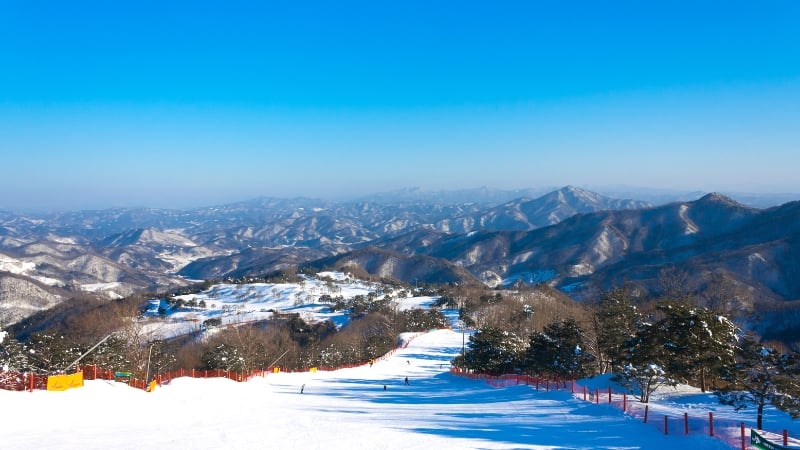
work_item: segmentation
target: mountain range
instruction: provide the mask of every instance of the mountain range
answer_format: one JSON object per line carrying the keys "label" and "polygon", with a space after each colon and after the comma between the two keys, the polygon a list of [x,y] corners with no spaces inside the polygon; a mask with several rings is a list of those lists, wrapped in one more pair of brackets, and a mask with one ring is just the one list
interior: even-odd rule
{"label": "mountain range", "polygon": [[344,202],[304,198],[280,199],[263,197],[249,201],[189,210],[125,209],[29,214],[0,211],[0,328],[80,294],[114,299],[137,292],[173,289],[198,280],[259,275],[294,266],[345,268],[410,282],[457,282],[507,286],[517,283],[547,283],[579,298],[590,296],[590,290],[630,282],[649,292],[658,292],[664,270],[678,267],[688,274],[687,282],[697,286],[713,274],[721,275],[754,295],[776,301],[800,299],[798,236],[800,202],[762,209],[746,206],[718,193],[659,205],[641,200],[612,198],[570,185],[550,192],[474,190],[447,194],[407,190]]}

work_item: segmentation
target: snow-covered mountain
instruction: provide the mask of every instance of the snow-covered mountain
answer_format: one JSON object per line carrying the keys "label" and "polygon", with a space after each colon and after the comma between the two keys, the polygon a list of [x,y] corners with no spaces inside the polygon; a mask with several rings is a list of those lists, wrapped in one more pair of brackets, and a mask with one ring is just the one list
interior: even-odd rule
{"label": "snow-covered mountain", "polygon": [[775,299],[800,299],[800,287],[796,275],[800,269],[800,262],[793,255],[800,254],[800,202],[792,202],[776,208],[761,210],[747,207],[719,194],[710,194],[696,201],[673,203],[659,207],[578,214],[550,226],[527,231],[485,231],[460,234],[417,232],[379,242],[379,247],[404,253],[441,258],[468,269],[489,283],[533,277],[565,289],[590,282],[603,288],[626,281],[638,282],[651,290],[657,289],[659,271],[672,267],[685,267],[697,284],[709,273],[723,273],[762,295]]}
{"label": "snow-covered mountain", "polygon": [[677,264],[701,264],[699,273],[721,269],[744,285],[763,292],[770,298],[794,299],[800,296],[794,273],[793,203],[764,211],[740,205],[724,196],[712,195],[699,200],[653,206],[646,202],[611,198],[570,186],[535,197],[532,191],[493,191],[485,188],[455,193],[410,191],[372,196],[357,201],[341,202],[302,198],[280,199],[264,197],[249,201],[188,210],[118,209],[41,214],[37,215],[0,212],[0,252],[7,258],[0,262],[0,270],[39,285],[75,294],[92,294],[111,299],[139,291],[156,291],[189,284],[191,280],[262,274],[302,264],[359,267],[367,273],[407,280],[485,282],[495,286],[516,281],[545,282],[567,289],[589,280],[608,284],[622,279],[651,281],[660,267]]}
{"label": "snow-covered mountain", "polygon": [[576,214],[607,210],[640,209],[651,207],[650,203],[642,201],[613,199],[602,195],[572,186],[567,186],[561,189],[551,192],[534,199],[519,198],[489,209],[451,219],[445,219],[436,223],[436,229],[444,232],[459,233],[481,230],[529,230],[555,224]]}

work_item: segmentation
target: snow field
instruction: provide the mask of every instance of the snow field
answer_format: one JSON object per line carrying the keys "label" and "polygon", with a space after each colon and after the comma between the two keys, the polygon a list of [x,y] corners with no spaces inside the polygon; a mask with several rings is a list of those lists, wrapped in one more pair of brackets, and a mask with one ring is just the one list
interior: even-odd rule
{"label": "snow field", "polygon": [[253,449],[257,448],[338,449],[366,448],[395,449],[549,449],[553,448],[596,449],[672,449],[677,447],[713,449],[731,448],[721,441],[703,436],[668,436],[608,405],[595,405],[575,398],[567,391],[538,392],[526,385],[497,389],[484,382],[450,375],[449,362],[461,349],[462,335],[457,331],[441,330],[417,336],[409,345],[373,365],[327,372],[273,373],[241,384],[227,379],[176,379],[151,394],[109,381],[89,381],[84,388],[61,392],[0,392],[3,426],[0,432],[0,447],[11,449],[42,448],[65,449]]}

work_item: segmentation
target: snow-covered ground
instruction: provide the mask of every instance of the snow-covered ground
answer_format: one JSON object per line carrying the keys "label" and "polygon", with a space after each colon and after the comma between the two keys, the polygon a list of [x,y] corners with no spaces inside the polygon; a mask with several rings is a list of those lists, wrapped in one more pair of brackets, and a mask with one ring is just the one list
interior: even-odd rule
{"label": "snow-covered ground", "polygon": [[16,274],[26,274],[35,270],[35,263],[32,262],[22,261],[4,254],[0,253],[0,271],[10,272]]}
{"label": "snow-covered ground", "polygon": [[[273,373],[241,383],[223,379],[177,379],[149,393],[109,381],[87,381],[85,387],[62,392],[1,392],[0,447],[7,449],[49,448],[58,449],[253,449],[257,448],[338,449],[368,448],[393,449],[547,449],[551,448],[612,449],[715,449],[730,448],[725,442],[700,434],[684,436],[677,432],[666,437],[659,428],[632,417],[609,405],[588,403],[566,391],[538,391],[526,385],[495,389],[486,383],[449,374],[450,360],[461,350],[462,336],[458,331],[442,330],[420,335],[406,347],[372,365],[329,372]],[[712,405],[707,395],[690,397],[680,396],[673,402],[661,396],[659,411],[681,416],[687,408],[705,408]],[[773,414],[769,420],[791,425],[788,418]],[[742,413],[742,420],[752,420],[753,412]]]}
{"label": "snow-covered ground", "polygon": [[[755,423],[754,409],[737,412],[718,404],[713,395],[700,393],[694,388],[666,389],[653,395],[649,424],[642,423],[642,405],[631,401],[632,414],[604,402],[583,401],[582,388],[604,392],[613,385],[607,376],[580,381],[575,395],[568,390],[548,391],[519,384],[496,389],[487,383],[450,374],[450,362],[461,350],[466,335],[459,329],[436,331],[415,336],[407,346],[370,365],[328,372],[270,373],[241,384],[227,379],[178,378],[150,393],[109,381],[87,381],[84,387],[63,392],[0,392],[0,449],[207,449],[293,448],[304,449],[476,449],[600,449],[719,449],[732,447],[693,424],[690,436],[683,435],[679,420],[685,412],[698,419],[713,411],[719,423],[717,432],[736,433],[735,427],[724,428],[723,424]],[[176,335],[196,329],[198,321],[216,317],[225,323],[242,322],[268,317],[269,311],[296,312],[313,320],[330,318],[340,325],[347,317],[318,302],[320,295],[364,296],[380,287],[332,273],[324,274],[337,280],[336,286],[312,278],[301,284],[217,285],[202,293],[184,296],[184,300],[206,301],[206,308],[186,308],[160,315],[156,311],[162,300],[152,300],[149,327],[154,336]],[[768,407],[764,425],[773,432],[787,428],[792,436],[800,436],[800,427],[785,414]],[[396,308],[429,307],[433,297],[398,296]],[[665,437],[660,422],[668,415],[675,430]],[[457,324],[457,310],[447,310],[445,314]]]}
{"label": "snow-covered ground", "polygon": [[[322,272],[315,278],[308,277],[301,283],[279,283],[217,284],[202,292],[175,297],[193,305],[170,309],[165,299],[151,299],[146,314],[145,331],[151,339],[172,337],[200,330],[204,321],[211,319],[219,319],[222,325],[237,324],[273,318],[276,313],[296,313],[306,321],[332,320],[339,328],[348,321],[347,311],[333,311],[329,303],[320,302],[320,296],[327,295],[334,298],[340,296],[348,300],[360,295],[366,297],[373,291],[380,300],[387,294],[384,286],[353,279],[340,272]],[[406,291],[407,296],[401,296],[399,292],[391,292],[392,302],[399,311],[417,307],[428,307],[435,299],[428,296],[415,296]],[[161,307],[164,314],[158,314]]]}

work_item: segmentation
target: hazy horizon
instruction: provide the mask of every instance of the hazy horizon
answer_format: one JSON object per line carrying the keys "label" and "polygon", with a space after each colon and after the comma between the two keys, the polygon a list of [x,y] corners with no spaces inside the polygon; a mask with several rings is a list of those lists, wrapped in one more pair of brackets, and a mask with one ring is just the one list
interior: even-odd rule
{"label": "hazy horizon", "polygon": [[[51,206],[36,206],[12,208],[0,207],[0,211],[16,213],[44,214],[83,211],[94,211],[118,209],[143,209],[190,210],[200,208],[224,206],[237,203],[255,201],[262,198],[283,199],[287,200],[302,199],[336,202],[350,202],[397,196],[398,200],[408,199],[412,192],[421,198],[448,196],[462,197],[464,193],[485,189],[492,191],[496,194],[508,194],[520,191],[520,196],[513,199],[519,199],[528,191],[533,194],[526,197],[532,199],[566,187],[572,186],[612,198],[644,201],[648,201],[657,206],[676,201],[690,201],[711,193],[720,193],[746,205],[761,208],[777,206],[790,201],[800,200],[800,192],[746,192],[738,191],[671,189],[621,185],[591,186],[565,185],[561,186],[535,186],[505,189],[501,189],[490,186],[478,186],[449,189],[428,189],[417,186],[409,186],[391,190],[360,193],[352,196],[332,195],[255,195],[240,197],[220,198],[216,201],[209,200],[192,203],[173,204],[169,198],[149,204],[125,203],[87,205],[83,207],[71,207],[67,205]],[[512,199],[487,203],[493,206],[501,204]]]}
{"label": "hazy horizon", "polygon": [[507,190],[569,185],[590,186],[628,185],[682,191],[770,193],[800,193],[800,26],[800,4],[792,1],[646,4],[619,2],[605,5],[510,2],[448,4],[413,1],[394,4],[368,2],[228,3],[223,7],[191,3],[138,2],[130,5],[100,2],[7,5],[0,17],[0,146],[3,150],[0,210],[69,210],[135,206],[181,208],[227,203],[265,196],[341,199],[417,186],[430,191],[470,189],[482,186]]}

